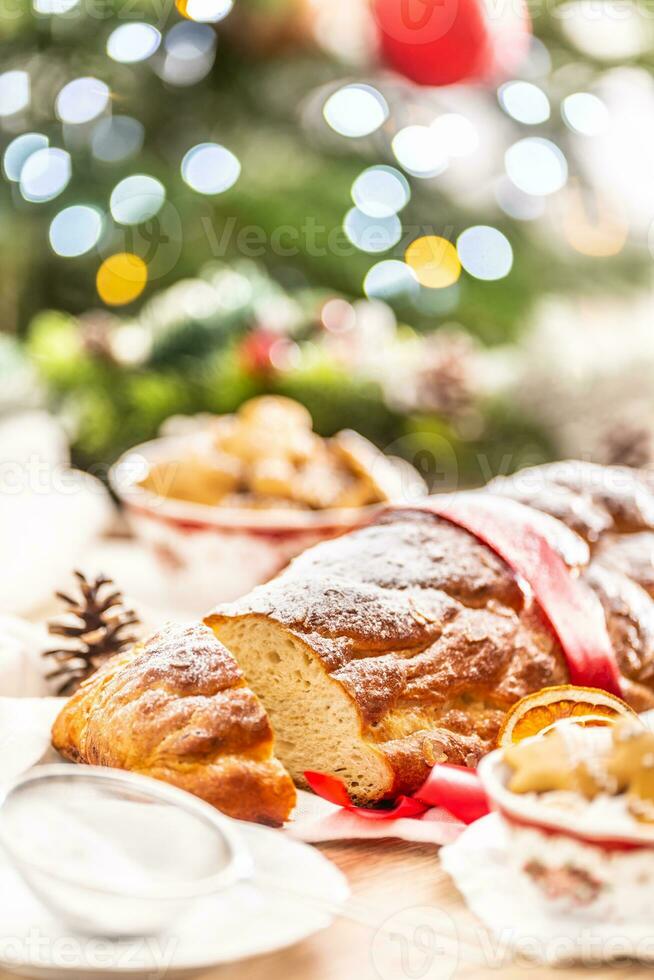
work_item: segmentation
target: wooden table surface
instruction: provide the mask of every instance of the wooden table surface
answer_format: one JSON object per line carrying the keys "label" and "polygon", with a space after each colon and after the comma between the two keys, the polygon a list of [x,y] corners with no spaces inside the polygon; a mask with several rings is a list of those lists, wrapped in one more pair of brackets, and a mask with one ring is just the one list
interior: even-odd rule
{"label": "wooden table surface", "polygon": [[650,976],[653,969],[624,961],[609,967],[546,968],[524,959],[514,960],[499,941],[494,940],[469,911],[447,875],[439,868],[436,846],[389,840],[369,842],[337,842],[318,846],[347,875],[352,891],[352,909],[361,922],[337,919],[330,928],[291,949],[206,973],[202,980],[441,980],[491,977],[506,980],[548,977],[558,980],[609,978],[613,980]]}

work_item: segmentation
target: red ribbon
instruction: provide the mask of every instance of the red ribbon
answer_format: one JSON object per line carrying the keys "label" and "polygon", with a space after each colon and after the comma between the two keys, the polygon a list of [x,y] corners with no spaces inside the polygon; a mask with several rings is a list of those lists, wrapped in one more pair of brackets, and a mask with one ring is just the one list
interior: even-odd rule
{"label": "red ribbon", "polygon": [[[593,592],[582,584],[566,564],[544,530],[547,521],[541,513],[510,499],[479,493],[469,493],[430,498],[418,506],[468,531],[494,551],[530,588],[562,648],[573,684],[594,687],[621,697],[621,677],[611,645],[601,604]],[[440,806],[465,823],[470,823],[489,812],[487,800],[476,772],[465,767],[448,764],[436,764],[423,785],[411,796],[398,796],[392,808],[380,809],[356,807],[352,802],[343,783],[335,777],[315,772],[305,772],[305,778],[316,794],[367,819],[385,820],[421,816],[432,806]]]}
{"label": "red ribbon", "polygon": [[573,684],[598,688],[622,697],[621,679],[607,630],[603,609],[595,594],[574,576],[542,529],[543,523],[541,513],[536,519],[531,508],[515,501],[487,494],[469,493],[429,498],[421,507],[467,530],[498,554],[530,587],[564,652]]}
{"label": "red ribbon", "polygon": [[413,796],[398,796],[391,808],[369,808],[356,806],[351,800],[343,783],[335,777],[323,773],[308,771],[304,773],[309,786],[317,795],[366,819],[379,820],[390,820],[420,817],[432,807],[439,806],[447,810],[458,819],[467,824],[489,813],[487,798],[476,771],[462,766],[447,764],[437,764],[432,769],[425,782]]}
{"label": "red ribbon", "polygon": [[415,799],[429,806],[441,806],[464,823],[469,824],[490,812],[487,798],[476,770],[452,764],[435,764],[431,770],[424,784],[414,794]]}

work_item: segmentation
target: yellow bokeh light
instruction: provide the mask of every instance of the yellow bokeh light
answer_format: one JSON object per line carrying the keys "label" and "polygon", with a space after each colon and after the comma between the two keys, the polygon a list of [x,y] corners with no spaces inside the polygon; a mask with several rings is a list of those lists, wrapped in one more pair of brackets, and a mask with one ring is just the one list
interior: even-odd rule
{"label": "yellow bokeh light", "polygon": [[102,300],[108,305],[116,306],[125,305],[136,299],[144,290],[148,276],[146,263],[139,257],[131,253],[118,253],[107,258],[99,268],[96,279],[97,292]]}
{"label": "yellow bokeh light", "polygon": [[187,11],[188,4],[188,0],[175,0],[175,5],[180,15],[189,19],[192,19]]}
{"label": "yellow bokeh light", "polygon": [[453,285],[459,278],[461,271],[461,264],[456,249],[452,243],[446,239],[439,236],[428,235],[419,238],[412,242],[408,247],[405,254],[405,261],[411,268],[419,281],[423,286],[434,289],[443,288]]}

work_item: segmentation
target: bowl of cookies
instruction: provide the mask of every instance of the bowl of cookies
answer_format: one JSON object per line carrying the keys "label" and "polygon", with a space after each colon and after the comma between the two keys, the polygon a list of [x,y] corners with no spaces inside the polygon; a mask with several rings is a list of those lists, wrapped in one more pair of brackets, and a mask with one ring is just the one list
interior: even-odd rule
{"label": "bowl of cookies", "polygon": [[604,727],[582,727],[570,721],[559,723],[548,732],[493,752],[482,760],[478,771],[492,807],[500,814],[507,836],[509,861],[522,886],[547,909],[567,914],[624,919],[648,916],[654,891],[654,734],[636,716]]}
{"label": "bowl of cookies", "polygon": [[415,499],[427,493],[423,480],[409,464],[387,457],[357,432],[346,430],[325,439],[313,431],[311,415],[300,403],[280,396],[261,396],[244,403],[236,414],[174,419],[159,439],[134,447],[119,459],[110,472],[111,486],[122,504],[134,534],[150,547],[162,569],[173,574],[181,604],[201,609],[237,597],[270,578],[305,548],[364,524],[385,504]]}

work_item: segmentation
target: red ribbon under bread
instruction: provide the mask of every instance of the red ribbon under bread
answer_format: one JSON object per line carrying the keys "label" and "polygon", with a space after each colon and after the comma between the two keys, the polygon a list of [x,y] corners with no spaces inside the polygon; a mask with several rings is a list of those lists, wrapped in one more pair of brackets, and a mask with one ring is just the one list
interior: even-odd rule
{"label": "red ribbon under bread", "polygon": [[[417,506],[468,531],[494,551],[529,588],[562,648],[573,684],[599,688],[621,697],[621,679],[608,633],[602,607],[596,595],[579,580],[575,572],[564,561],[548,533],[548,525],[553,519],[516,501],[483,493],[465,493],[429,498]],[[464,823],[470,823],[489,812],[486,796],[475,770],[449,764],[436,764],[421,788],[411,796],[400,796],[389,810],[357,807],[352,802],[343,783],[335,777],[315,772],[306,772],[305,776],[312,790],[324,798],[367,819],[384,820],[422,816],[430,807],[441,806]]]}
{"label": "red ribbon under bread", "polygon": [[487,799],[476,771],[462,766],[447,764],[437,764],[432,769],[424,784],[411,796],[399,796],[390,808],[369,808],[356,806],[351,800],[343,783],[335,777],[323,773],[308,771],[304,773],[309,786],[317,795],[366,819],[379,820],[391,820],[420,817],[432,807],[441,806],[463,823],[471,823],[490,812]]}

